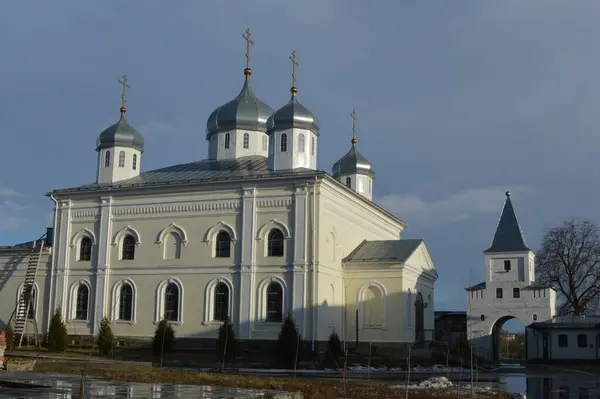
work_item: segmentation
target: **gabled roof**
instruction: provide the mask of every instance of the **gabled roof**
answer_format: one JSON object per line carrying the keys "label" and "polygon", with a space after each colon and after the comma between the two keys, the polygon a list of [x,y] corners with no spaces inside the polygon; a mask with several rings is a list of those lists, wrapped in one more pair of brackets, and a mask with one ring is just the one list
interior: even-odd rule
{"label": "gabled roof", "polygon": [[527,251],[531,250],[527,246],[515,214],[513,206],[510,198],[510,194],[507,190],[506,195],[506,200],[491,246],[483,252],[485,253],[498,252],[518,252]]}
{"label": "gabled roof", "polygon": [[370,241],[364,240],[358,247],[341,261],[345,263],[358,262],[375,262],[379,261],[396,262],[405,262],[423,241],[422,239],[401,239],[399,240],[386,240]]}
{"label": "gabled roof", "polygon": [[486,289],[486,282],[482,282],[466,288],[464,289],[467,291],[474,291],[479,290]]}

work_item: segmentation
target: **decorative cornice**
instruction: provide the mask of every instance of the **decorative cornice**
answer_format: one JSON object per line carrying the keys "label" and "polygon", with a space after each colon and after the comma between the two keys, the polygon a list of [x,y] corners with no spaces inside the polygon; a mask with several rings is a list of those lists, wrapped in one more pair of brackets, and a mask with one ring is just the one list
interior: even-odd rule
{"label": "decorative cornice", "polygon": [[98,208],[81,208],[83,209],[73,210],[72,213],[72,217],[75,218],[95,218],[99,217],[100,212]]}
{"label": "decorative cornice", "polygon": [[139,206],[123,206],[115,207],[112,212],[114,216],[142,215],[153,214],[175,213],[198,212],[214,211],[235,210],[240,207],[240,203],[239,199],[234,201],[215,201],[200,203],[170,204],[163,204]]}
{"label": "decorative cornice", "polygon": [[257,201],[257,208],[287,208],[292,206],[292,200],[293,199],[289,198],[282,199],[261,199]]}

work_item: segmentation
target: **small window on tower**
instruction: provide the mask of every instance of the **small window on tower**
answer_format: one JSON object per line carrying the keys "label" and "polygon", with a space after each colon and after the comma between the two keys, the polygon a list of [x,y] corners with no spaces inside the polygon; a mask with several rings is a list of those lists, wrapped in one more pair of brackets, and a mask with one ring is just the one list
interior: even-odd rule
{"label": "small window on tower", "polygon": [[230,133],[226,133],[225,136],[224,148],[227,149],[231,148],[230,147],[230,139],[231,141]]}
{"label": "small window on tower", "polygon": [[244,149],[248,149],[249,147],[249,134],[247,133],[245,133],[243,137],[243,147]]}
{"label": "small window on tower", "polygon": [[352,179],[349,177],[347,177],[345,181],[347,187],[350,188],[352,187]]}
{"label": "small window on tower", "polygon": [[124,151],[120,151],[119,154],[119,167],[124,167],[125,165],[125,153]]}
{"label": "small window on tower", "polygon": [[282,133],[281,136],[281,144],[280,148],[281,152],[286,152],[287,150],[287,135],[286,133]]}
{"label": "small window on tower", "polygon": [[305,138],[304,134],[300,134],[298,138],[298,152],[300,153],[304,153],[305,149]]}
{"label": "small window on tower", "polygon": [[110,166],[111,156],[110,150],[107,150],[105,154],[105,167],[109,167]]}
{"label": "small window on tower", "polygon": [[267,136],[263,136],[262,139],[262,143],[263,151],[267,151],[268,149],[268,138]]}
{"label": "small window on tower", "polygon": [[137,170],[137,154],[133,154],[132,167],[133,170]]}
{"label": "small window on tower", "polygon": [[312,137],[311,140],[311,155],[314,156],[315,154],[315,150],[316,142],[315,137]]}
{"label": "small window on tower", "polygon": [[507,272],[511,270],[511,261],[509,260],[504,260],[504,270]]}

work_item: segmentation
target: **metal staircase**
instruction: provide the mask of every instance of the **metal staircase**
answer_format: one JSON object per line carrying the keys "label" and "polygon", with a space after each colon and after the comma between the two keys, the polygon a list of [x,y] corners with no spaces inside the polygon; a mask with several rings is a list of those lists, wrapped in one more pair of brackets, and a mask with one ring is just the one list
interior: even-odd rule
{"label": "metal staircase", "polygon": [[27,335],[28,318],[30,310],[33,306],[33,317],[31,320],[33,323],[36,346],[40,346],[38,334],[37,318],[35,306],[36,299],[35,297],[40,293],[34,292],[34,285],[38,270],[42,253],[44,248],[44,240],[39,241],[34,241],[29,257],[25,279],[22,290],[15,309],[13,313],[14,319],[12,325],[14,343],[21,347],[25,336]]}

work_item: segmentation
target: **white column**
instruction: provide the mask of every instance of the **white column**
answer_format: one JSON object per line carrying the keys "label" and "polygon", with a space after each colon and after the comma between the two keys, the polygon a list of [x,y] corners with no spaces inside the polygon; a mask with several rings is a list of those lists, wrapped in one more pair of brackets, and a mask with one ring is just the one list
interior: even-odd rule
{"label": "white column", "polygon": [[50,310],[50,319],[59,306],[65,319],[68,311],[67,306],[68,287],[67,289],[68,280],[70,239],[71,201],[69,200],[59,202],[59,206],[57,222],[58,234],[56,234],[56,242],[53,243],[53,247],[56,251],[57,260],[56,264],[55,277],[54,308]]}
{"label": "white column", "polygon": [[107,295],[109,268],[110,244],[112,204],[112,197],[105,197],[101,199],[100,211],[99,228],[97,251],[98,249],[96,269],[94,274],[95,282],[93,285],[95,293],[93,320],[93,334],[97,334],[99,330],[101,321],[105,314],[106,305],[108,296]]}
{"label": "white column", "polygon": [[253,319],[252,312],[255,293],[254,290],[253,278],[255,262],[255,217],[256,211],[255,188],[247,188],[242,191],[242,212],[241,257],[238,293],[239,307],[237,322],[238,337],[241,339],[250,339],[251,337]]}
{"label": "white column", "polygon": [[308,233],[307,224],[307,190],[306,186],[298,186],[294,195],[294,234],[293,232],[294,246],[293,280],[292,299],[292,314],[298,328],[302,335],[306,338],[307,334],[305,319],[306,317],[306,295],[307,291],[306,282],[306,269],[307,237]]}

